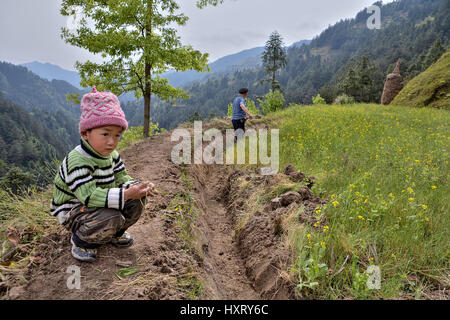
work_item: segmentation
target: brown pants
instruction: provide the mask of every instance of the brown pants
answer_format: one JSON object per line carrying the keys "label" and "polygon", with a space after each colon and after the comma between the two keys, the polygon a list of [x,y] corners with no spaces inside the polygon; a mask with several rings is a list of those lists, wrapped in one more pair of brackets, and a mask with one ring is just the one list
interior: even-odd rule
{"label": "brown pants", "polygon": [[138,221],[146,204],[146,196],[140,199],[126,200],[123,211],[109,208],[98,208],[94,207],[88,208],[82,205],[76,207],[71,210],[69,218],[64,224],[65,228],[72,232],[72,239],[76,246],[87,248],[96,248],[111,241],[112,237],[116,236],[120,236],[131,226]]}

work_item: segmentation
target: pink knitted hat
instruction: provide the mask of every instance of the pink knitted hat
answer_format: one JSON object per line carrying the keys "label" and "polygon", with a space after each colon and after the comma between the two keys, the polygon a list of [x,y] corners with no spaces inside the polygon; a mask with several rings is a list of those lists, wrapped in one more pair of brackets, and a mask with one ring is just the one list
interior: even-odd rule
{"label": "pink knitted hat", "polygon": [[117,96],[110,92],[98,92],[95,86],[93,86],[92,92],[84,95],[81,101],[81,111],[82,111],[79,124],[79,129],[80,133],[87,130],[103,126],[114,125],[121,126],[126,130],[128,126],[124,113],[121,108]]}

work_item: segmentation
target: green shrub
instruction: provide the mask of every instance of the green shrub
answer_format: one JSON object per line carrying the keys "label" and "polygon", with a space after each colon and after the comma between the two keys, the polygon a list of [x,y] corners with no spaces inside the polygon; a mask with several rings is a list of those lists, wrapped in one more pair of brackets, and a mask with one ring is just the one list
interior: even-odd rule
{"label": "green shrub", "polygon": [[352,97],[345,94],[341,94],[335,99],[334,104],[341,104],[339,105],[348,104],[353,104],[355,103],[355,99]]}
{"label": "green shrub", "polygon": [[266,114],[281,109],[285,101],[283,94],[280,91],[276,90],[275,92],[271,91],[264,96],[263,99],[258,99],[259,104],[260,103],[263,113]]}
{"label": "green shrub", "polygon": [[312,101],[314,105],[326,104],[325,98],[324,100],[320,95],[319,93],[316,97],[312,97]]}
{"label": "green shrub", "polygon": [[[121,150],[133,144],[138,141],[143,139],[143,126],[139,126],[137,127],[130,127],[122,134],[122,138],[118,145],[118,150]],[[159,125],[157,122],[156,124],[150,123],[149,128],[149,136],[153,136],[153,135],[165,132],[167,131],[163,128],[159,129]]]}
{"label": "green shrub", "polygon": [[256,106],[255,102],[252,100],[248,98],[247,97],[246,102],[247,108],[249,112],[253,115],[257,115],[261,112],[260,111]]}
{"label": "green shrub", "polygon": [[228,106],[228,110],[227,114],[229,118],[230,117],[231,119],[233,110],[233,105],[231,102]]}

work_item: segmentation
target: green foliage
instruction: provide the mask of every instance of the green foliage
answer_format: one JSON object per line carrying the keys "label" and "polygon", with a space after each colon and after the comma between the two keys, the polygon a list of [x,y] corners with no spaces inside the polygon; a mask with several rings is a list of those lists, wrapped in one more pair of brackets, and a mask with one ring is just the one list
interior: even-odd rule
{"label": "green foliage", "polygon": [[[122,134],[122,138],[119,142],[117,149],[119,151],[124,149],[129,146],[145,138],[143,134],[144,130],[144,126],[138,126],[136,127],[130,127]],[[150,123],[149,126],[150,129],[149,134],[151,136],[166,132],[167,131],[163,128],[159,129],[159,125],[157,122],[156,124]]]}
{"label": "green foliage", "polygon": [[270,91],[270,92],[266,94],[263,98],[264,99],[258,99],[258,103],[259,102],[263,112],[265,114],[281,109],[285,101],[283,94],[279,91]]}
{"label": "green foliage", "polygon": [[370,291],[367,286],[368,275],[366,272],[360,273],[357,263],[358,261],[358,257],[354,256],[353,258],[352,265],[352,283],[351,292],[353,296],[359,299],[368,299],[369,297],[369,291]]}
{"label": "green foliage", "polygon": [[[308,44],[300,47],[292,47],[287,50],[287,65],[277,77],[283,92],[287,106],[291,103],[309,105],[313,96],[319,93],[328,104],[333,103],[339,93],[338,86],[340,79],[344,77],[352,64],[351,57],[358,59],[366,52],[377,69],[377,75],[373,86],[377,90],[370,96],[371,102],[379,103],[386,77],[393,69],[397,60],[401,57],[400,74],[406,79],[410,79],[408,67],[423,53],[425,57],[434,41],[439,37],[444,47],[449,45],[450,20],[442,1],[403,0],[388,3],[382,6],[383,28],[379,30],[369,30],[366,25],[367,19],[370,15],[363,9],[353,19],[340,21],[325,30]],[[164,101],[159,101],[156,97],[152,97],[152,119],[166,129],[170,129],[183,122],[196,110],[205,115],[214,110],[218,116],[226,116],[227,106],[234,97],[236,89],[244,86],[249,88],[249,96],[256,101],[270,90],[270,83],[260,83],[266,76],[263,66],[239,71],[216,78],[210,78],[202,82],[195,82],[185,87],[191,98],[183,102],[184,108],[174,108]],[[142,100],[135,103],[130,103],[125,113],[135,126],[144,124],[142,117]],[[419,28],[410,27],[415,23],[419,23],[429,16],[434,16],[434,20]]]}
{"label": "green foliage", "polygon": [[[437,281],[444,283],[448,278],[448,241],[444,240],[448,238],[450,186],[447,182],[449,169],[448,126],[450,115],[448,110],[429,108],[415,108],[364,103],[351,105],[339,105],[299,106],[284,109],[266,116],[266,121],[275,122],[280,130],[280,169],[291,164],[309,176],[314,175],[318,179],[312,191],[316,195],[330,200],[320,207],[321,212],[311,214],[312,224],[302,224],[299,232],[311,234],[311,249],[314,244],[323,242],[326,247],[325,256],[316,262],[326,264],[330,269],[330,274],[313,281],[319,283],[314,287],[313,298],[330,299],[341,299],[351,297],[362,299],[425,298]],[[381,272],[381,289],[367,289],[367,268],[372,263],[379,267]],[[305,242],[307,238],[303,235],[290,238],[296,241],[291,243],[293,249],[301,241]],[[311,256],[311,252],[303,248],[297,250],[308,255],[299,259],[305,263]],[[352,256],[358,257],[357,265],[352,268]],[[302,270],[302,282],[307,282],[307,277]],[[449,69],[440,66],[441,71]]]}
{"label": "green foliage", "polygon": [[[186,99],[190,96],[182,89],[171,86],[165,78],[159,76],[168,70],[185,71],[192,69],[200,72],[209,71],[207,63],[208,55],[195,50],[190,46],[183,46],[178,36],[176,26],[184,26],[188,19],[184,14],[178,13],[179,5],[173,0],[153,0],[150,4],[145,0],[131,0],[124,2],[113,0],[93,0],[89,1],[69,0],[62,0],[61,14],[65,16],[73,15],[76,9],[82,10],[82,17],[79,23],[79,27],[73,32],[66,28],[62,28],[61,36],[68,43],[85,49],[94,53],[101,53],[105,61],[98,63],[88,61],[84,63],[77,61],[75,67],[80,74],[82,87],[86,87],[96,85],[99,91],[109,90],[118,95],[127,92],[134,92],[137,99],[144,96],[144,136],[149,136],[150,108],[150,101],[152,94],[170,102],[178,98]],[[87,23],[90,19],[95,23]]]}
{"label": "green foliage", "polygon": [[0,120],[3,124],[0,128],[0,186],[15,193],[33,184],[43,187],[52,182],[54,175],[54,171],[52,163],[55,159],[62,159],[67,151],[67,148],[74,144],[67,141],[67,132],[63,127],[57,130],[53,130],[47,127],[57,126],[56,122],[60,120],[62,125],[65,125],[64,117],[58,112],[53,115],[43,112],[35,112],[31,115],[21,107],[14,104],[4,99],[0,93]]}
{"label": "green foliage", "polygon": [[328,269],[327,265],[323,263],[325,256],[325,246],[320,243],[315,243],[313,244],[305,245],[298,254],[297,259],[294,265],[294,271],[297,275],[298,279],[297,291],[301,292],[304,288],[308,288],[312,290],[319,285],[319,280],[324,277]]}
{"label": "green foliage", "polygon": [[441,58],[422,73],[410,81],[407,84],[394,99],[391,103],[391,105],[418,107],[435,107],[450,110],[450,50],[447,53],[443,54]]}
{"label": "green foliage", "polygon": [[316,95],[318,96],[312,98],[312,101],[314,105],[325,104],[326,104],[326,103],[325,99],[322,98],[320,94]]}
{"label": "green foliage", "polygon": [[[57,80],[48,81],[39,77],[24,67],[0,61],[0,117],[4,125],[0,127],[0,136],[7,144],[6,148],[12,147],[9,142],[14,135],[13,141],[19,143],[19,140],[31,140],[31,135],[42,143],[47,142],[56,149],[55,154],[59,157],[76,145],[80,138],[78,130],[78,123],[80,115],[80,106],[66,101],[65,95],[79,90],[65,81]],[[2,150],[2,144],[0,140],[0,159],[4,159],[6,150]],[[26,90],[20,90],[16,88],[26,88]],[[21,162],[18,166],[24,166]]]}
{"label": "green foliage", "polygon": [[246,105],[249,112],[253,115],[257,115],[261,112],[260,111],[256,106],[255,102],[251,99],[250,98],[246,98]]}
{"label": "green foliage", "polygon": [[188,121],[191,122],[198,121],[202,121],[203,119],[203,118],[197,110],[194,113],[189,116]]}
{"label": "green foliage", "polygon": [[442,45],[441,40],[438,38],[433,44],[430,48],[425,58],[424,65],[424,70],[426,69],[439,59],[444,53],[445,49]]}
{"label": "green foliage", "polygon": [[209,5],[216,6],[224,2],[224,0],[197,0],[196,5],[199,8],[203,8],[209,4]]}
{"label": "green foliage", "polygon": [[337,88],[334,86],[328,83],[327,82],[319,91],[319,95],[324,99],[327,104],[332,104],[335,99],[337,95]]}
{"label": "green foliage", "polygon": [[[46,234],[56,231],[59,226],[58,221],[50,213],[50,206],[53,189],[50,188],[43,191],[33,186],[27,188],[19,195],[11,193],[0,187],[0,243],[2,243],[2,249],[0,255],[0,260],[2,260],[2,267],[7,266],[14,261],[14,268],[8,269],[14,273],[21,268],[25,268],[30,262],[30,255],[35,251],[34,249],[41,243],[40,236]],[[19,246],[12,253],[12,255],[3,255],[15,246],[6,234],[13,231]]]}
{"label": "green foliage", "polygon": [[231,118],[232,117],[233,109],[233,105],[231,102],[228,106],[227,116]]}
{"label": "green foliage", "polygon": [[339,89],[345,93],[355,98],[356,102],[366,102],[377,101],[382,83],[382,76],[379,70],[370,59],[367,55],[363,55],[359,60],[351,62],[349,69],[344,77],[339,82]]}
{"label": "green foliage", "polygon": [[342,105],[349,104],[353,104],[355,103],[355,99],[352,97],[345,94],[341,94],[334,100],[333,104]]}
{"label": "green foliage", "polygon": [[283,41],[281,35],[277,31],[273,31],[271,35],[265,46],[265,49],[262,55],[262,61],[264,69],[267,74],[271,76],[271,83],[272,91],[280,90],[280,84],[275,80],[276,72],[281,68],[286,67],[287,62],[286,57],[286,50],[283,45]]}
{"label": "green foliage", "polygon": [[35,178],[33,174],[25,172],[19,168],[14,166],[8,171],[6,175],[0,178],[0,188],[5,190],[9,190],[13,193],[18,193],[21,191],[26,189],[31,183],[35,181]]}
{"label": "green foliage", "polygon": [[411,64],[408,68],[408,72],[406,76],[406,80],[410,80],[424,71],[428,68],[441,57],[445,53],[445,49],[439,37],[428,50],[427,52],[422,52]]}

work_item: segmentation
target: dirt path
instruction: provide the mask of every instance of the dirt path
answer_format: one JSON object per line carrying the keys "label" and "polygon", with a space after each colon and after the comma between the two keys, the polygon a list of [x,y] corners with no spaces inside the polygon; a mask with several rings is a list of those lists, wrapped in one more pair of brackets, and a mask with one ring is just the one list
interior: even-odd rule
{"label": "dirt path", "polygon": [[[162,194],[149,200],[141,218],[129,231],[135,238],[135,244],[129,248],[118,249],[110,245],[105,245],[99,249],[99,257],[94,263],[82,263],[74,259],[70,253],[70,234],[61,227],[55,233],[43,238],[33,257],[33,261],[22,276],[15,274],[0,299],[189,299],[199,295],[205,299],[260,299],[259,295],[252,287],[245,273],[244,264],[239,255],[238,249],[232,238],[232,220],[227,215],[223,205],[217,198],[217,190],[223,182],[225,173],[223,168],[207,166],[189,169],[189,173],[200,175],[203,179],[193,192],[194,198],[201,203],[203,211],[195,222],[201,250],[200,254],[193,253],[180,238],[181,230],[176,218],[176,213],[169,208],[172,201],[179,195],[189,193],[181,178],[183,169],[173,164],[170,159],[171,149],[174,144],[170,140],[170,133],[165,133],[142,141],[123,151],[121,155],[129,174],[136,179],[153,181]],[[69,289],[67,283],[72,273],[68,273],[68,268],[79,267],[81,278],[81,289]],[[198,289],[198,279],[202,282],[203,291]]]}

